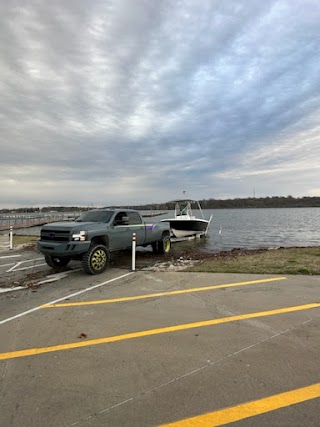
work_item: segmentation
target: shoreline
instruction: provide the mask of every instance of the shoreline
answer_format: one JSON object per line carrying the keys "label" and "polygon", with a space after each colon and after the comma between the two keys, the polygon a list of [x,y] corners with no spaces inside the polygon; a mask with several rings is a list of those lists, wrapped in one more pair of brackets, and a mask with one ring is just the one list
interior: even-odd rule
{"label": "shoreline", "polygon": [[[155,271],[162,272],[169,271],[219,273],[265,274],[300,275],[320,275],[320,246],[309,246],[307,247],[282,247],[271,249],[265,248],[255,249],[235,248],[229,251],[223,251],[214,253],[194,250],[190,248],[182,250],[175,248],[168,254],[164,256],[155,255],[151,250],[142,249],[137,251],[136,266],[136,271]],[[41,286],[40,282],[45,277],[73,271],[76,265],[68,267],[55,270],[45,267],[40,271],[30,271],[18,272],[14,274],[3,271],[0,282],[0,288],[11,288],[15,286],[21,286],[25,289]],[[131,269],[131,251],[124,251],[112,254],[109,268]],[[35,244],[24,244],[9,252],[10,255],[15,253],[25,254],[29,258],[28,252],[38,254]]]}

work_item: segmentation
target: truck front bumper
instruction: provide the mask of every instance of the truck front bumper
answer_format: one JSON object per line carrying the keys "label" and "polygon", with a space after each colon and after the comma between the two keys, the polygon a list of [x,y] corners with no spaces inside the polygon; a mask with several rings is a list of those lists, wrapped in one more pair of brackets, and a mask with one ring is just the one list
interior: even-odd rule
{"label": "truck front bumper", "polygon": [[37,247],[39,251],[45,255],[50,255],[62,257],[68,257],[72,258],[73,256],[77,256],[85,253],[89,248],[91,243],[88,241],[78,242],[80,241],[60,242],[53,242],[43,241],[39,240],[37,243]]}

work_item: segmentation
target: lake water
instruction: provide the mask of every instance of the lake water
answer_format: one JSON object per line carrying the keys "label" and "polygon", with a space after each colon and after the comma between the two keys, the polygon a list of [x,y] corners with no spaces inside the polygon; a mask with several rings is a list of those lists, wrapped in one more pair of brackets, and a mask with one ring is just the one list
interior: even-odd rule
{"label": "lake water", "polygon": [[[204,210],[204,215],[207,219],[212,213],[213,217],[209,231],[206,239],[200,239],[196,243],[186,242],[187,245],[196,245],[199,250],[214,251],[230,250],[234,248],[273,248],[281,246],[320,246],[320,208],[276,208],[272,209],[230,209]],[[15,231],[19,234],[39,235],[40,231],[40,226],[27,229],[22,229]],[[157,222],[164,218],[168,218],[173,216],[174,212],[170,211],[164,215],[144,219],[148,222]],[[199,212],[195,210],[192,212],[199,217]]]}
{"label": "lake water", "polygon": [[[212,251],[230,250],[234,248],[273,248],[281,246],[320,246],[320,208],[276,208],[272,209],[229,209],[207,210],[203,210],[205,218],[209,218],[212,213],[213,216],[207,239],[200,239],[206,241],[199,244],[201,249]],[[174,212],[171,212],[158,218],[172,217]],[[199,217],[197,210],[192,212]]]}

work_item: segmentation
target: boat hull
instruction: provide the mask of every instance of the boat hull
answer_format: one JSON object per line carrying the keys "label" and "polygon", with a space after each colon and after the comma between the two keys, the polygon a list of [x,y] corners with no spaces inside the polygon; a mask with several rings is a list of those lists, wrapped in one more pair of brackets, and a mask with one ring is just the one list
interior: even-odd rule
{"label": "boat hull", "polygon": [[195,220],[178,220],[172,219],[170,220],[162,220],[170,223],[170,227],[174,236],[178,238],[192,236],[205,233],[208,227],[209,221],[197,219]]}

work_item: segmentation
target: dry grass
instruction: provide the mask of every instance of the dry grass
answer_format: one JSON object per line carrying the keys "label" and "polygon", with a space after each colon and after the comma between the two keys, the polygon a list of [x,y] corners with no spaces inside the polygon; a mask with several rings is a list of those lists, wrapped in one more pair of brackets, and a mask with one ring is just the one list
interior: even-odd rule
{"label": "dry grass", "polygon": [[264,274],[291,274],[314,275],[320,275],[320,247],[309,248],[283,248],[255,253],[251,254],[246,251],[244,254],[238,253],[233,255],[222,257],[213,257],[209,259],[205,259],[187,271],[200,272],[245,273]]}
{"label": "dry grass", "polygon": [[34,246],[39,238],[40,237],[35,236],[21,235],[13,235],[13,247],[17,247],[19,245],[23,245]]}

